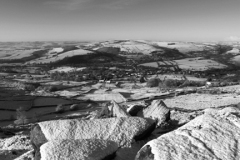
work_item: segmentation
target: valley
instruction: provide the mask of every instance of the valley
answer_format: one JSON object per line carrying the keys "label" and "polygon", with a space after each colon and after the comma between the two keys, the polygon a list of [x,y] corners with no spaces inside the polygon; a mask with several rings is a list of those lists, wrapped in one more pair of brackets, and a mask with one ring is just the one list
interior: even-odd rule
{"label": "valley", "polygon": [[[167,138],[179,137],[184,139],[184,133],[191,140],[193,135],[185,133],[184,129],[192,130],[198,135],[204,136],[202,132],[190,126],[205,127],[203,123],[211,125],[212,120],[215,125],[224,127],[230,125],[224,116],[229,115],[232,123],[234,115],[237,120],[232,124],[235,128],[239,126],[240,100],[240,68],[239,64],[240,46],[239,42],[164,42],[137,40],[113,40],[111,41],[87,42],[24,42],[0,43],[0,159],[10,160],[15,159],[22,160],[29,159],[33,160],[48,154],[45,145],[65,144],[74,145],[81,143],[88,145],[96,142],[89,141],[73,142],[67,140],[75,138],[82,139],[102,139],[95,143],[105,147],[109,144],[114,146],[107,156],[111,155],[111,160],[135,160],[151,159],[150,153],[158,157],[158,153],[169,154],[166,150],[156,151],[161,149],[157,146],[163,146]],[[223,120],[224,124],[219,124],[215,121],[216,117]],[[207,152],[207,159],[218,154]],[[64,142],[55,140],[54,136],[61,136],[56,140],[68,139]],[[196,139],[191,142],[200,148]],[[47,139],[38,139],[38,133]],[[201,150],[207,150],[203,145]],[[217,145],[212,150],[218,150]],[[174,148],[174,143],[170,140],[171,144]],[[229,133],[234,133],[230,128]],[[238,132],[233,136],[238,137]],[[183,142],[176,140],[179,144]],[[100,134],[101,129],[104,134]],[[199,152],[194,154],[198,156]],[[151,152],[148,147],[152,148]],[[39,150],[41,146],[41,154]]]}

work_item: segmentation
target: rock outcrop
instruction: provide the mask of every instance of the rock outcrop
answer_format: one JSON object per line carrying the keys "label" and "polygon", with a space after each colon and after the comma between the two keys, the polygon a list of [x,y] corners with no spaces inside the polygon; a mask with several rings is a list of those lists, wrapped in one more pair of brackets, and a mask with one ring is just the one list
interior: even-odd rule
{"label": "rock outcrop", "polygon": [[109,104],[103,105],[101,111],[99,112],[98,113],[95,118],[103,118],[118,117],[130,117],[129,113],[126,111],[127,110],[114,101],[112,101],[111,104]]}
{"label": "rock outcrop", "polygon": [[181,126],[189,122],[195,118],[205,113],[203,112],[205,111],[200,110],[198,111],[184,110],[186,111],[179,109],[181,110],[176,109],[172,109],[174,110],[171,110],[170,114],[171,124],[174,124],[178,126]]}
{"label": "rock outcrop", "polygon": [[102,160],[113,159],[118,148],[118,146],[115,142],[111,141],[102,140],[96,139],[83,139],[77,140],[70,139],[66,140],[56,140],[50,141],[42,145],[40,149],[40,153],[39,157],[35,158],[35,160],[57,160],[61,159],[68,160]]}
{"label": "rock outcrop", "polygon": [[30,141],[29,137],[25,135],[21,135],[17,134],[18,135],[7,137],[9,138],[0,138],[0,160],[10,160],[15,159],[29,150],[31,150],[33,149],[30,143]]}
{"label": "rock outcrop", "polygon": [[142,111],[145,107],[142,105],[134,105],[130,106],[127,110],[127,112],[132,116],[137,116],[138,112]]}
{"label": "rock outcrop", "polygon": [[110,102],[112,103],[109,110],[110,110],[110,114],[114,117],[129,117],[130,116],[128,112],[121,106],[119,105],[114,101]]}
{"label": "rock outcrop", "polygon": [[194,159],[201,160],[233,160],[240,159],[240,145],[239,141],[240,133],[240,110],[237,108],[229,108],[231,107],[220,110],[212,109],[208,109],[204,114],[194,119],[185,125],[174,131],[163,135],[156,139],[149,142],[143,146],[136,156],[135,160],[169,160],[167,159],[176,160],[190,160]]}
{"label": "rock outcrop", "polygon": [[31,141],[34,147],[35,151],[35,155],[39,155],[39,149],[41,145],[49,141],[55,140],[74,139],[95,139],[110,140],[116,142],[120,147],[125,146],[129,146],[132,142],[137,141],[143,139],[149,135],[155,128],[155,121],[151,119],[146,119],[139,117],[122,117],[118,118],[108,118],[104,119],[84,120],[77,119],[69,120],[62,120],[48,121],[39,123],[32,128],[31,135]]}
{"label": "rock outcrop", "polygon": [[155,119],[157,119],[158,123],[156,124],[159,126],[165,122],[169,120],[170,120],[170,110],[165,104],[162,100],[153,100],[150,106],[149,106],[138,113],[138,116],[143,117]]}

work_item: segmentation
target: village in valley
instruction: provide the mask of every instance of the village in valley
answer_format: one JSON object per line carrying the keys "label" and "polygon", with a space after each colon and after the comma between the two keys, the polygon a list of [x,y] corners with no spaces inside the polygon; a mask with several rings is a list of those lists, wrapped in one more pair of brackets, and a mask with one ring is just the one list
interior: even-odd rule
{"label": "village in valley", "polygon": [[[67,144],[77,150],[69,157],[82,156],[86,152],[97,160],[107,159],[112,160],[154,160],[161,154],[169,154],[166,144],[174,148],[175,142],[185,147],[185,149],[176,147],[172,156],[177,160],[180,153],[190,152],[191,148],[183,144],[184,135],[189,138],[193,146],[197,148],[192,154],[203,159],[226,159],[227,156],[236,155],[232,151],[234,147],[226,151],[228,155],[220,155],[216,152],[221,142],[226,147],[231,136],[236,142],[240,132],[232,134],[239,125],[240,89],[240,44],[236,42],[171,42],[132,40],[114,40],[110,41],[88,42],[24,42],[0,43],[0,155],[0,159],[8,160],[15,159],[20,160],[57,159],[52,155],[64,156],[53,149],[63,147],[64,154]],[[97,156],[88,151],[92,143],[102,147],[103,152]],[[210,141],[198,140],[207,135],[210,137]],[[220,143],[213,140],[226,135]],[[207,147],[211,140],[213,153]],[[201,127],[211,130],[207,134]],[[207,152],[204,156],[198,153]],[[225,115],[230,115],[227,121]],[[84,144],[80,149],[78,144]],[[222,120],[218,122],[214,118]],[[221,135],[216,134],[221,131]]]}

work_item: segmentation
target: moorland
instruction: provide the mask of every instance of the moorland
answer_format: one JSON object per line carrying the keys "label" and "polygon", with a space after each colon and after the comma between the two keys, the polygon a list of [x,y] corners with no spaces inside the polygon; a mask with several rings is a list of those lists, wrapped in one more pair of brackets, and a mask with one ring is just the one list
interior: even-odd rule
{"label": "moorland", "polygon": [[[64,156],[54,148],[63,146],[74,146],[78,153],[69,153],[74,158],[87,152],[89,157],[94,156],[90,154],[88,145],[96,143],[106,153],[94,159],[102,159],[106,158],[118,160],[145,159],[168,159],[164,155],[169,155],[174,159],[190,159],[195,156],[199,159],[238,159],[238,141],[240,121],[240,42],[169,42],[134,40],[114,40],[112,41],[90,42],[4,42],[0,43],[0,159],[55,159],[49,155]],[[64,134],[61,139],[68,140],[63,142],[60,138],[54,138],[55,134],[61,131]],[[231,146],[228,137],[233,137],[235,145]],[[66,130],[67,126],[83,127],[78,130],[70,127]],[[86,144],[87,148],[79,148],[79,144]],[[45,139],[38,139],[38,134],[42,134]],[[54,131],[51,137],[49,129]],[[202,129],[196,130],[199,125]],[[234,128],[230,131],[227,127]],[[188,157],[186,152],[191,153]],[[120,139],[117,135],[121,135]]]}

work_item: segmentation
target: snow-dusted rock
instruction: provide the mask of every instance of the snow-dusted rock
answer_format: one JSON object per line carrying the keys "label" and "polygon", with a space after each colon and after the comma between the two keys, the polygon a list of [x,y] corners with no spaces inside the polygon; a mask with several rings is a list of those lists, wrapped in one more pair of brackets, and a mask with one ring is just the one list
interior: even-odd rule
{"label": "snow-dusted rock", "polygon": [[127,146],[136,140],[140,140],[144,138],[154,130],[155,126],[155,121],[150,119],[146,119],[138,117],[121,117],[119,118],[109,118],[103,119],[83,120],[78,119],[66,120],[62,120],[48,121],[39,123],[32,128],[31,135],[31,141],[34,147],[35,151],[39,152],[39,147],[43,144],[49,141],[57,139],[59,140],[62,139],[97,139],[110,140],[116,142],[120,146]]}
{"label": "snow-dusted rock", "polygon": [[138,153],[135,160],[165,160],[169,159],[174,160],[191,160],[195,159],[200,160],[233,160],[240,159],[240,145],[239,141],[240,135],[240,110],[237,108],[232,107],[228,108],[225,108],[221,110],[212,109],[208,109],[204,114],[196,118],[185,125],[174,131],[167,134],[163,135],[158,138],[147,143]]}
{"label": "snow-dusted rock", "polygon": [[113,104],[110,106],[110,112],[113,117],[129,117],[130,116],[128,112],[121,106],[119,105],[114,101],[110,102]]}
{"label": "snow-dusted rock", "polygon": [[138,116],[149,117],[147,118],[157,119],[158,121],[157,125],[159,126],[165,122],[169,120],[170,120],[170,110],[165,104],[162,100],[153,100],[150,106],[149,106],[143,110],[138,113]]}
{"label": "snow-dusted rock", "polygon": [[25,135],[17,135],[7,138],[0,138],[0,160],[11,160],[16,158],[28,151],[33,149],[31,145],[31,143],[29,137]]}
{"label": "snow-dusted rock", "polygon": [[129,113],[126,110],[126,109],[119,105],[114,101],[112,101],[110,105],[107,104],[102,106],[102,108],[94,118],[103,118],[118,117],[130,117]]}
{"label": "snow-dusted rock", "polygon": [[76,140],[70,139],[72,140],[56,140],[50,141],[42,145],[40,149],[40,157],[35,158],[37,159],[46,160],[60,160],[58,159],[67,160],[102,160],[106,158],[110,158],[113,159],[118,148],[118,146],[115,142],[111,141],[102,140],[96,139],[81,139]]}
{"label": "snow-dusted rock", "polygon": [[181,126],[189,122],[198,116],[202,115],[203,113],[204,115],[204,111],[190,111],[192,110],[188,111],[181,110],[173,109],[175,110],[171,110],[170,114],[171,124],[174,124],[178,126]]}
{"label": "snow-dusted rock", "polygon": [[2,139],[0,139],[0,149],[3,150],[28,150],[32,149],[32,146],[30,144],[30,140],[28,136],[22,135],[16,135],[8,138]]}

